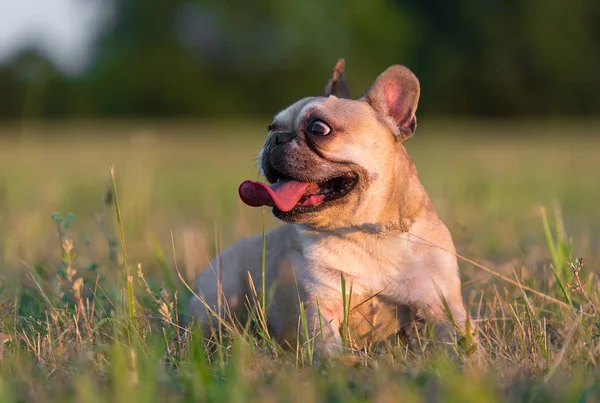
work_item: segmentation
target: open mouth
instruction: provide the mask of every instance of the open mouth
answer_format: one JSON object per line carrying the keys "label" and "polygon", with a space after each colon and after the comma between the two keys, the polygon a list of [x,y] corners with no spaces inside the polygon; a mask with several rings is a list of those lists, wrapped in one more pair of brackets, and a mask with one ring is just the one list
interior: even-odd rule
{"label": "open mouth", "polygon": [[353,172],[348,172],[337,176],[323,180],[317,181],[302,181],[292,178],[282,177],[275,183],[270,186],[259,182],[250,181],[246,181],[241,184],[239,190],[240,199],[250,206],[271,206],[283,212],[288,212],[297,208],[303,209],[320,206],[324,204],[341,198],[348,194],[354,187],[358,181],[358,175]]}
{"label": "open mouth", "polygon": [[351,172],[321,182],[313,183],[312,186],[308,187],[298,202],[296,206],[314,206],[341,198],[350,192],[357,182],[357,175]]}

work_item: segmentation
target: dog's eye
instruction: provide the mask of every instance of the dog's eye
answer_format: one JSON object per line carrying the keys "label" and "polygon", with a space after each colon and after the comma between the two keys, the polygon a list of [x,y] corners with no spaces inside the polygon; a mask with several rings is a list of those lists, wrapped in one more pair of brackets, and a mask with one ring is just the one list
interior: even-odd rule
{"label": "dog's eye", "polygon": [[329,134],[331,130],[331,129],[328,125],[321,121],[314,121],[309,125],[308,130],[311,134],[320,136],[324,136]]}

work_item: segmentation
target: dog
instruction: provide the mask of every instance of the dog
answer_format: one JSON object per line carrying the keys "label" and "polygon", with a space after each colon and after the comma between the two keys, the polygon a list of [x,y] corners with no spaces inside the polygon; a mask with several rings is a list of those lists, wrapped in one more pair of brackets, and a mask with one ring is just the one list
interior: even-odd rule
{"label": "dog", "polygon": [[[459,270],[451,235],[440,219],[417,175],[417,171],[403,144],[416,130],[416,113],[421,84],[408,68],[397,64],[387,68],[360,99],[352,99],[345,77],[345,60],[340,58],[321,96],[301,99],[277,114],[268,128],[268,136],[258,156],[259,171],[271,185],[247,180],[239,186],[239,194],[245,205],[271,207],[274,216],[285,224],[265,234],[265,275],[262,279],[262,234],[241,241],[223,250],[198,277],[188,313],[204,324],[214,323],[218,304],[237,315],[247,310],[247,303],[263,292],[270,293],[266,313],[268,328],[281,343],[296,347],[301,307],[316,353],[325,356],[337,355],[342,349],[344,325],[358,346],[388,339],[417,319],[432,323],[437,339],[447,341],[464,331],[467,317],[462,298]],[[266,290],[260,289],[264,279]]]}

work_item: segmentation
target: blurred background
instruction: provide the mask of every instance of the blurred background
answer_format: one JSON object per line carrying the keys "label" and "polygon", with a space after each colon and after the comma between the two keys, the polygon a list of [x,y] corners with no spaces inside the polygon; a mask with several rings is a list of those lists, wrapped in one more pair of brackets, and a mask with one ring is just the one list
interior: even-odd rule
{"label": "blurred background", "polygon": [[[420,78],[422,88],[417,135],[406,144],[417,163],[421,178],[464,254],[495,263],[537,261],[547,250],[539,206],[547,206],[551,223],[567,242],[572,234],[575,253],[596,259],[600,236],[598,206],[600,183],[598,172],[600,93],[600,1],[518,0],[491,1],[463,0],[230,1],[118,0],[5,0],[0,1],[0,250],[0,264],[19,266],[24,262],[55,262],[61,253],[52,212],[74,213],[77,217],[70,229],[84,265],[105,260],[116,242],[108,226],[113,207],[106,203],[110,164],[115,164],[126,231],[133,259],[154,264],[157,244],[173,256],[185,242],[199,243],[209,256],[220,246],[261,230],[261,211],[242,206],[235,193],[240,180],[259,177],[254,162],[272,115],[298,98],[320,94],[338,57],[346,57],[348,81],[354,96],[359,97],[388,65],[398,63],[408,65]],[[267,227],[277,225],[267,212]]]}
{"label": "blurred background", "polygon": [[189,116],[196,117],[268,115],[301,96],[319,92],[338,57],[346,57],[354,95],[359,96],[388,64],[401,63],[413,69],[423,84],[422,114],[453,114],[489,116],[591,116],[600,112],[600,50],[600,3],[589,0],[507,0],[499,1],[453,0],[291,1],[259,0],[251,2],[236,1],[108,0],[4,0],[0,5],[0,113],[3,119],[146,116]]}

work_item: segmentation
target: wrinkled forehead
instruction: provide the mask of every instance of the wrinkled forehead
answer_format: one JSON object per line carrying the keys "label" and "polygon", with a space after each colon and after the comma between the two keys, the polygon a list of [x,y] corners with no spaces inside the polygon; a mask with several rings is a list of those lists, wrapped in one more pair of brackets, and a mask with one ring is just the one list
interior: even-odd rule
{"label": "wrinkled forehead", "polygon": [[372,108],[365,102],[361,100],[357,100],[341,99],[334,96],[327,97],[311,97],[302,99],[291,105],[280,112],[274,117],[272,125],[275,130],[296,130],[308,119],[318,119],[323,120],[331,125],[340,127],[350,124],[357,125],[366,114],[375,114]]}
{"label": "wrinkled forehead", "polygon": [[272,125],[275,129],[282,130],[284,129],[289,130],[296,129],[301,123],[304,118],[319,104],[324,102],[326,98],[320,97],[308,97],[298,101],[284,109],[276,115],[274,117]]}

